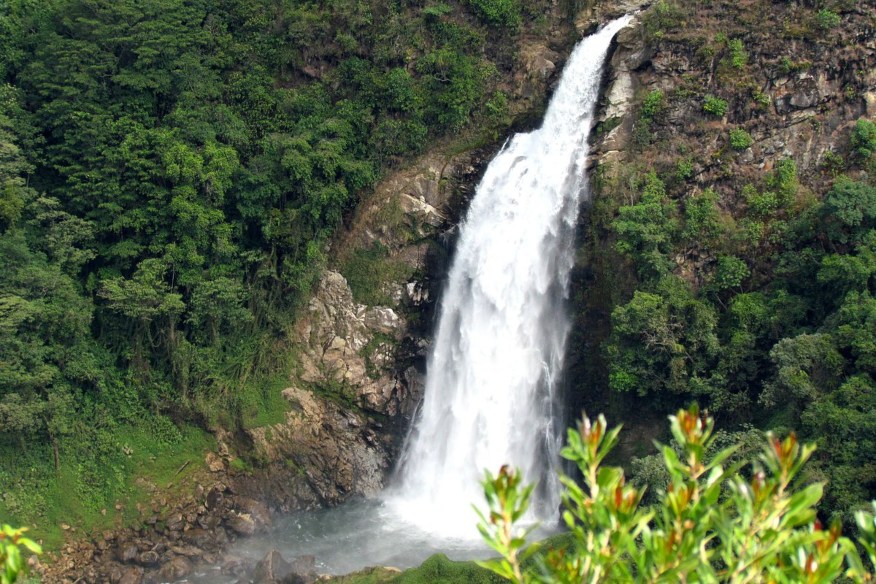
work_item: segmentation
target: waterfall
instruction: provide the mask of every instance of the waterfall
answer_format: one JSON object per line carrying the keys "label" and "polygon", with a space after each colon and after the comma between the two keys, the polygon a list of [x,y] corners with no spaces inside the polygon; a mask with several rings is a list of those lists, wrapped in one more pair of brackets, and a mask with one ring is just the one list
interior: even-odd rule
{"label": "waterfall", "polygon": [[514,136],[489,164],[463,223],[441,308],[436,336],[428,362],[425,395],[415,427],[405,447],[396,487],[387,496],[387,505],[406,520],[439,537],[477,537],[472,503],[483,506],[481,482],[485,468],[495,473],[503,463],[520,468],[527,482],[539,481],[532,519],[544,519],[556,515],[559,501],[556,474],[561,429],[556,396],[557,378],[561,371],[569,324],[564,307],[574,255],[574,235],[580,201],[588,196],[585,169],[587,141],[598,97],[603,65],[612,38],[632,18],[628,16],[612,22],[578,44],[569,59],[539,130]]}

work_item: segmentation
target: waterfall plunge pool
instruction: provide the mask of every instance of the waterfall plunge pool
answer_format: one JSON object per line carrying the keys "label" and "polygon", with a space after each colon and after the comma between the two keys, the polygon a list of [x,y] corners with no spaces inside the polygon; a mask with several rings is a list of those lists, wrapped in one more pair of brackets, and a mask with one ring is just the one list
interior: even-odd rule
{"label": "waterfall plunge pool", "polygon": [[[373,566],[384,566],[405,569],[418,566],[435,553],[443,553],[453,560],[485,559],[496,555],[480,538],[476,528],[477,516],[472,509],[470,516],[471,537],[445,537],[437,536],[399,518],[390,505],[377,498],[350,502],[338,507],[293,513],[277,521],[270,532],[237,541],[224,553],[225,561],[207,568],[201,567],[183,582],[226,584],[232,584],[240,580],[238,576],[222,574],[222,564],[231,559],[239,559],[248,564],[253,564],[261,560],[272,548],[278,550],[287,561],[304,554],[315,556],[317,572],[321,574],[342,575]],[[541,525],[530,537],[531,542],[557,532]]]}

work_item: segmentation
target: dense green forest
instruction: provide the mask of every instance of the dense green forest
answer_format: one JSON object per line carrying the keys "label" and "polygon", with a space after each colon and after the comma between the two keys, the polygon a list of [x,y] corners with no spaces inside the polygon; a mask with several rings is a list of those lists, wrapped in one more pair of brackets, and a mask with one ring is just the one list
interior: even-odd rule
{"label": "dense green forest", "polygon": [[[649,16],[645,26],[665,55],[683,55],[691,60],[686,74],[664,73],[676,84],[671,90],[649,89],[642,91],[631,132],[631,162],[598,174],[586,260],[597,274],[592,286],[580,292],[591,309],[596,302],[607,322],[598,357],[609,395],[627,394],[626,408],[660,415],[695,401],[717,418],[719,427],[730,432],[722,440],[755,444],[760,430],[793,431],[819,446],[806,477],[829,482],[821,509],[825,519],[836,515],[852,526],[852,512],[876,497],[876,153],[876,123],[859,114],[867,84],[851,63],[872,58],[854,40],[858,26],[866,27],[873,8],[854,9],[852,2],[773,5],[767,25],[753,25],[751,7],[715,1],[693,10],[684,3],[661,3]],[[802,172],[794,158],[780,153],[764,160],[750,149],[757,135],[762,142],[799,133],[763,90],[785,79],[817,74],[832,66],[845,91],[803,118],[820,148],[817,161]],[[657,490],[669,480],[655,456],[634,461],[634,475]],[[841,128],[830,141],[816,136],[829,124]],[[722,32],[703,34],[710,18],[722,22]],[[835,64],[835,55],[842,52],[847,62]],[[776,36],[764,31],[769,25],[780,31]],[[635,415],[617,412],[635,424]]]}
{"label": "dense green forest", "polygon": [[325,261],[329,242],[344,218],[384,171],[443,136],[472,130],[489,135],[509,123],[506,96],[497,89],[500,69],[509,67],[511,45],[523,19],[534,20],[540,4],[477,0],[459,3],[333,1],[279,3],[266,0],[11,0],[0,5],[0,455],[0,512],[20,521],[37,522],[62,501],[93,515],[124,492],[133,467],[147,460],[171,459],[177,444],[210,442],[198,428],[234,428],[265,422],[284,407],[275,388],[286,381],[290,356],[287,331]]}

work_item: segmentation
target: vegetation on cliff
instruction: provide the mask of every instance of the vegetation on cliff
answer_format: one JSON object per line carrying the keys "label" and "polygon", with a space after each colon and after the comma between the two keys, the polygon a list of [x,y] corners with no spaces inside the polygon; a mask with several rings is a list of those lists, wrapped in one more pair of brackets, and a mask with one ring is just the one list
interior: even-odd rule
{"label": "vegetation on cliff", "polygon": [[[873,158],[874,124],[870,118],[876,46],[857,42],[872,30],[873,7],[857,3],[695,3],[662,1],[644,16],[645,41],[655,55],[637,74],[641,83],[629,139],[628,163],[599,168],[587,255],[594,287],[580,293],[602,343],[587,382],[632,395],[638,410],[665,412],[697,399],[725,428],[738,430],[735,438],[749,442],[759,429],[782,432],[794,427],[820,447],[806,471],[808,479],[828,481],[822,511],[852,524],[853,511],[876,496],[876,217],[876,163]],[[654,457],[634,464],[642,481],[668,481]]]}

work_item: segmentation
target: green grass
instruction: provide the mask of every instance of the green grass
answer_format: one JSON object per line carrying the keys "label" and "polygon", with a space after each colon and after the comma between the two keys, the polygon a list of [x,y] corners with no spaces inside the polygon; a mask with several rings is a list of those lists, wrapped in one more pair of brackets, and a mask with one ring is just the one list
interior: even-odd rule
{"label": "green grass", "polygon": [[336,584],[487,584],[500,584],[508,581],[479,566],[473,562],[462,562],[450,560],[443,554],[435,554],[418,567],[406,570],[400,573],[382,568],[370,568],[350,575],[333,578],[329,581]]}
{"label": "green grass", "polygon": [[243,409],[242,425],[244,429],[248,429],[286,422],[286,413],[290,410],[290,404],[282,395],[282,391],[290,386],[289,374],[285,370],[268,378],[258,386],[249,390],[252,395],[247,407]]}
{"label": "green grass", "polygon": [[[152,496],[150,485],[165,492],[176,492],[191,487],[190,477],[201,469],[205,452],[216,447],[212,435],[190,425],[177,430],[165,417],[166,424],[147,423],[142,426],[120,426],[113,429],[93,428],[60,443],[60,469],[55,471],[51,449],[48,445],[34,444],[23,450],[16,444],[0,444],[0,521],[29,527],[31,537],[42,542],[47,551],[57,550],[63,544],[66,533],[61,524],[74,527],[77,533],[91,533],[120,525],[134,525],[140,520],[137,503],[147,504]],[[121,511],[114,508],[117,502],[121,504]]]}

